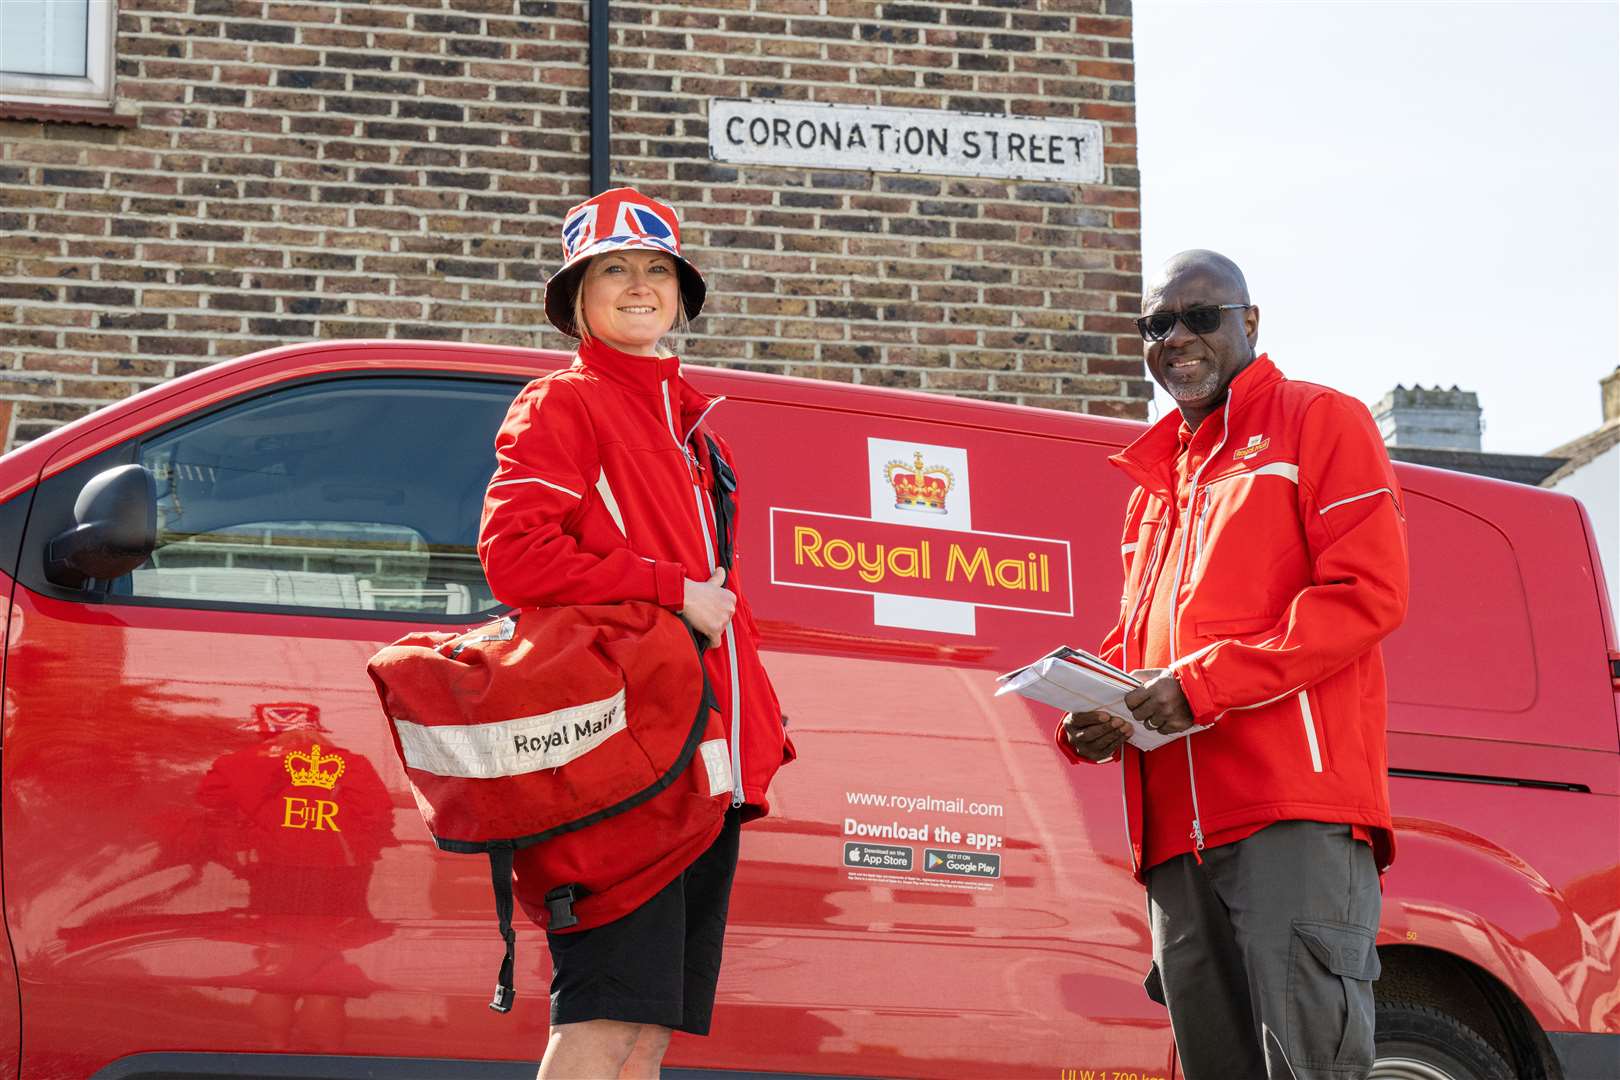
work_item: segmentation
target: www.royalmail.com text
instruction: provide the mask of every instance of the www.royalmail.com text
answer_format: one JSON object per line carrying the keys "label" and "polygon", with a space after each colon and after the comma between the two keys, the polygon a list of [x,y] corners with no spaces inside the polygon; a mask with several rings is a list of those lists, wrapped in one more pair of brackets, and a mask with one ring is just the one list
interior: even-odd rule
{"label": "www.royalmail.com text", "polygon": [[846,800],[851,805],[893,809],[907,812],[920,811],[950,813],[964,813],[975,816],[1004,817],[1004,808],[1001,804],[970,802],[960,799],[944,799],[928,796],[915,796],[846,791]]}

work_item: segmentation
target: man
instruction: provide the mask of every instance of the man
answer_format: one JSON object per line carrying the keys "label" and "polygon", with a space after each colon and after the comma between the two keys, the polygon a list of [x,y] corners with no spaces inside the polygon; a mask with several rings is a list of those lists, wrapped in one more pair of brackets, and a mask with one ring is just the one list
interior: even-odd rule
{"label": "man", "polygon": [[1384,673],[1379,643],[1405,616],[1408,583],[1403,498],[1366,407],[1331,389],[1285,379],[1266,356],[1254,354],[1260,319],[1240,269],[1221,254],[1194,250],[1173,257],[1146,289],[1141,329],[1149,372],[1179,406],[1112,461],[1140,484],[1129,500],[1122,543],[1126,583],[1119,622],[1103,642],[1102,656],[1145,681],[1125,699],[1136,720],[1166,735],[1204,727],[1149,753],[1123,744],[1129,725],[1102,711],[1065,716],[1057,743],[1072,760],[1108,761],[1121,751],[1133,867],[1146,886],[1154,954],[1145,987],[1168,1010],[1187,1079],[1361,1077],[1371,1066],[1380,880],[1395,851],[1387,794]]}

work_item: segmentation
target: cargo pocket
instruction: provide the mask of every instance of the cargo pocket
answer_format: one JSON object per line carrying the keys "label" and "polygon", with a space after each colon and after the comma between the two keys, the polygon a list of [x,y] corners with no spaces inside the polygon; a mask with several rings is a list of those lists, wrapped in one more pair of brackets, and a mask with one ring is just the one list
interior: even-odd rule
{"label": "cargo pocket", "polygon": [[1363,927],[1348,923],[1294,920],[1290,954],[1287,999],[1287,1046],[1293,1064],[1322,1067],[1369,1069],[1372,1062],[1374,1019],[1371,985],[1381,971],[1372,933]]}
{"label": "cargo pocket", "polygon": [[1160,971],[1155,961],[1143,981],[1143,987],[1149,999],[1162,1006],[1166,1006],[1167,1004],[1163,989]]}

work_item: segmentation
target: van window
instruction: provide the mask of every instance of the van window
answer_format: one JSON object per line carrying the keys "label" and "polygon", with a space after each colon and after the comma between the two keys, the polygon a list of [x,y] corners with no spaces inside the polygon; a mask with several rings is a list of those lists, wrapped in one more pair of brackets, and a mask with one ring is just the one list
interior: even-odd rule
{"label": "van window", "polygon": [[142,443],[136,458],[156,479],[158,544],[149,562],[113,585],[112,593],[183,604],[195,602],[315,608],[465,618],[496,606],[479,564],[475,546],[482,493],[494,466],[493,437],[516,389],[511,385],[432,378],[372,378],[307,384],[244,402]]}

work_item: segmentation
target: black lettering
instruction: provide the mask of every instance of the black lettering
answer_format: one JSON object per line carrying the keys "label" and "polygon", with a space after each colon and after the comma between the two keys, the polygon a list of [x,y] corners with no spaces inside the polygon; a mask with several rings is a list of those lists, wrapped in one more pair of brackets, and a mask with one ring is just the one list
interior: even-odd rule
{"label": "black lettering", "polygon": [[790,122],[785,118],[779,118],[772,120],[773,145],[790,145]]}
{"label": "black lettering", "polygon": [[965,147],[964,157],[969,160],[977,159],[981,153],[978,138],[978,132],[967,131],[962,134]]}
{"label": "black lettering", "polygon": [[858,147],[864,149],[868,146],[862,129],[859,124],[853,124],[850,129],[848,141],[851,149]]}
{"label": "black lettering", "polygon": [[817,131],[815,123],[809,120],[801,120],[794,128],[794,134],[798,147],[807,149],[815,146],[817,139]]}
{"label": "black lettering", "polygon": [[735,128],[743,122],[742,116],[734,116],[729,118],[726,124],[726,139],[734,145],[741,145],[742,139],[735,133]]}
{"label": "black lettering", "polygon": [[1036,137],[1030,137],[1029,142],[1029,160],[1033,163],[1039,163],[1044,164],[1047,160],[1045,156],[1045,143],[1040,139]]}
{"label": "black lettering", "polygon": [[906,129],[902,138],[902,146],[906,153],[913,155],[921,154],[924,144],[924,132],[918,128],[912,127]]}
{"label": "black lettering", "polygon": [[990,130],[985,133],[989,136],[991,143],[991,158],[999,158],[999,143],[1000,133],[994,130]]}
{"label": "black lettering", "polygon": [[515,752],[520,753],[524,753],[529,752],[529,740],[528,736],[518,735],[514,736]]}
{"label": "black lettering", "polygon": [[1086,141],[1084,137],[1068,136],[1067,140],[1072,146],[1074,155],[1077,160],[1083,158],[1083,146]]}
{"label": "black lettering", "polygon": [[1047,155],[1051,163],[1060,165],[1067,163],[1063,153],[1062,136],[1053,135],[1048,137]]}
{"label": "black lettering", "polygon": [[941,129],[930,129],[926,132],[928,147],[928,153],[943,156],[948,155],[948,132]]}
{"label": "black lettering", "polygon": [[1007,138],[1009,159],[1023,161],[1025,138],[1021,133],[1009,132]]}
{"label": "black lettering", "polygon": [[748,122],[748,134],[751,141],[756,145],[764,145],[769,142],[770,127],[767,121],[762,117],[755,117]]}
{"label": "black lettering", "polygon": [[886,133],[892,125],[876,123],[872,125],[876,129],[878,137],[878,147],[881,152],[886,151]]}
{"label": "black lettering", "polygon": [[841,130],[837,125],[821,122],[819,131],[821,143],[825,146],[830,146],[834,149],[842,149],[842,135]]}

